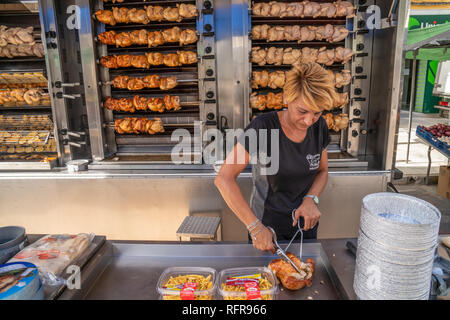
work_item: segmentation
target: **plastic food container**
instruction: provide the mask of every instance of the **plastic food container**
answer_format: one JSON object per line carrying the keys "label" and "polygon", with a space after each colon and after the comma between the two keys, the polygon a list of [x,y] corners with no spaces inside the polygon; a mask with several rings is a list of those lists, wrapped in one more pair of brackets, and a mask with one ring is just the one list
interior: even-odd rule
{"label": "plastic food container", "polygon": [[278,288],[276,278],[272,271],[266,267],[249,267],[245,268],[235,268],[225,269],[220,272],[218,278],[218,290],[222,299],[225,300],[276,300],[278,293]]}
{"label": "plastic food container", "polygon": [[162,300],[210,300],[214,299],[215,286],[217,277],[217,273],[214,269],[206,267],[171,267],[164,270],[158,281],[157,288],[159,294]]}
{"label": "plastic food container", "polygon": [[0,265],[6,262],[26,246],[27,242],[27,237],[25,233],[25,229],[23,227],[15,226],[9,226],[5,227],[0,227]]}

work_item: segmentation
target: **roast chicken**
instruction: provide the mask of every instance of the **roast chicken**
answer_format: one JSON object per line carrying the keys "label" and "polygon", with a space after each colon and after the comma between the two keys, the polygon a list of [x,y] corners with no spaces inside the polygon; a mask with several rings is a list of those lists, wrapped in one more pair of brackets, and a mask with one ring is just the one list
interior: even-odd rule
{"label": "roast chicken", "polygon": [[161,119],[159,118],[150,119],[146,118],[124,118],[115,120],[114,127],[116,132],[120,134],[142,134],[144,133],[154,135],[152,134],[160,133],[164,132],[164,128]]}
{"label": "roast chicken", "polygon": [[299,62],[314,62],[328,66],[337,63],[345,64],[353,57],[353,52],[350,48],[339,47],[332,49],[326,49],[326,47],[319,48],[304,47],[300,49],[290,48],[284,48],[268,47],[270,48],[252,47],[251,63],[252,62],[261,66],[268,64],[273,65],[290,65]]}
{"label": "roast chicken", "polygon": [[300,18],[309,17],[317,18],[320,17],[329,17],[327,18],[343,17],[350,18],[354,16],[354,11],[355,9],[352,3],[348,1],[344,1],[326,2],[322,3],[306,1],[300,2],[282,2],[270,1],[272,2],[256,3],[254,4],[252,10],[253,15],[267,17],[302,17]]}
{"label": "roast chicken", "polygon": [[198,16],[197,8],[191,4],[176,4],[178,5],[175,7],[147,6],[143,9],[122,7],[113,7],[112,10],[99,10],[95,12],[96,19],[102,23],[114,26],[117,23],[122,23],[147,24],[153,21],[162,21],[179,22],[184,19],[188,19]]}
{"label": "roast chicken", "polygon": [[164,98],[159,98],[155,97],[149,98],[137,95],[132,98],[120,98],[120,99],[109,97],[104,101],[104,107],[109,110],[133,113],[137,110],[144,111],[150,110],[150,111],[162,113],[166,110],[172,110],[176,111],[181,109],[180,99],[179,96],[175,96],[165,95]]}
{"label": "roast chicken", "polygon": [[10,106],[19,105],[50,105],[50,99],[49,94],[43,91],[42,89],[38,88],[27,89],[23,88],[17,89],[8,89],[0,91],[0,105]]}
{"label": "roast chicken", "polygon": [[348,93],[346,92],[342,93],[337,93],[337,97],[334,102],[333,108],[342,108],[346,106],[349,102],[349,100]]}
{"label": "roast chicken", "polygon": [[291,290],[298,290],[304,287],[310,287],[312,284],[312,279],[315,269],[315,263],[313,259],[309,258],[304,262],[303,262],[293,254],[287,251],[286,254],[294,263],[300,270],[300,274],[290,263],[280,259],[276,259],[271,261],[268,266],[275,274],[285,288]]}
{"label": "roast chicken", "polygon": [[113,77],[112,84],[114,88],[122,89],[135,90],[140,90],[144,88],[159,88],[162,90],[168,90],[173,88],[177,86],[177,80],[176,76],[162,77],[158,75],[148,75],[144,77],[140,78],[139,77],[135,78],[124,75]]}
{"label": "roast chicken", "polygon": [[121,55],[105,56],[100,59],[100,64],[105,67],[110,69],[121,68],[127,68],[131,67],[138,68],[150,68],[151,65],[165,65],[171,67],[180,66],[184,64],[191,64],[197,62],[197,53],[190,51],[177,51],[177,53],[172,53],[164,54],[157,52],[151,52],[144,55]]}
{"label": "roast chicken", "polygon": [[276,26],[270,26],[266,24],[264,25],[255,25],[252,29],[252,40],[266,40],[267,42],[280,41],[296,41],[299,43],[307,41],[313,41],[317,40],[322,41],[326,41],[332,43],[339,42],[345,39],[350,31],[343,26],[336,26],[329,24],[322,26],[301,26],[296,25]]}
{"label": "roast chicken", "polygon": [[262,111],[266,109],[274,109],[276,110],[284,108],[282,93],[276,93],[270,92],[266,95],[261,94],[257,94],[255,91],[250,97],[250,107],[257,110]]}
{"label": "roast chicken", "polygon": [[0,25],[0,47],[3,47],[9,44],[14,45],[19,45],[26,44],[31,45],[35,44],[35,41],[33,33],[34,29],[32,26],[25,28],[18,27],[10,28],[4,25]]}
{"label": "roast chicken", "polygon": [[115,31],[106,31],[98,35],[98,38],[101,43],[108,45],[114,45],[117,47],[128,47],[132,45],[148,45],[148,47],[155,47],[167,43],[179,42],[181,46],[197,42],[198,38],[196,30],[186,29],[182,30],[176,27],[175,27],[161,31],[148,31],[144,29],[127,32],[116,33]]}
{"label": "roast chicken", "polygon": [[285,72],[280,70],[268,73],[266,70],[262,70],[264,71],[256,71],[252,72],[252,87],[253,89],[257,89],[260,87],[264,88],[265,87],[269,87],[273,89],[279,88],[283,88],[285,83]]}
{"label": "roast chicken", "polygon": [[22,44],[16,45],[12,44],[8,44],[4,46],[0,46],[0,57],[10,58],[11,59],[16,57],[33,56],[40,58],[44,57],[45,53],[42,43],[27,44]]}
{"label": "roast chicken", "polygon": [[[260,71],[252,71],[252,80],[251,85],[252,89],[256,89],[269,87],[273,89],[282,88],[284,87],[286,76],[285,72],[280,70],[268,73],[270,72],[264,70]],[[328,70],[330,77],[334,79],[335,85],[336,88],[340,88],[346,85],[349,85],[351,81],[351,77],[350,70],[343,70],[340,72],[333,73],[335,72]]]}
{"label": "roast chicken", "polygon": [[329,130],[333,130],[336,132],[338,132],[347,128],[349,123],[349,119],[347,114],[342,114],[334,115],[330,113],[328,113],[324,115],[323,116],[326,121]]}

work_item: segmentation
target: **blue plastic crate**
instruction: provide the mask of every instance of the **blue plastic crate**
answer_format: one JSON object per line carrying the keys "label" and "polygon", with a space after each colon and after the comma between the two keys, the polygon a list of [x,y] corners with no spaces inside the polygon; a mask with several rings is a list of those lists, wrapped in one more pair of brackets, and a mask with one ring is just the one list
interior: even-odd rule
{"label": "blue plastic crate", "polygon": [[430,133],[426,131],[419,126],[418,126],[416,130],[416,135],[423,138],[425,140],[431,144],[434,148],[438,149],[444,153],[448,156],[450,156],[450,146],[445,142],[441,141]]}

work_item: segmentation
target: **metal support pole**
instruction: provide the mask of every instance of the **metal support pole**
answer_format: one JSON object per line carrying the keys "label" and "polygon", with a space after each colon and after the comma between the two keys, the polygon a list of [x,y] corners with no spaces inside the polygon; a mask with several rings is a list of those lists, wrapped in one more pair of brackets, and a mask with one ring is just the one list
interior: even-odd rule
{"label": "metal support pole", "polygon": [[431,167],[432,162],[431,155],[432,148],[433,147],[429,146],[427,154],[428,158],[428,163],[426,179],[425,184],[428,185],[429,185],[429,179]]}
{"label": "metal support pole", "polygon": [[417,60],[416,57],[418,53],[418,49],[414,51],[414,56],[412,70],[411,92],[410,99],[409,114],[408,135],[407,150],[406,159],[406,163],[410,162],[409,161],[410,144],[411,136],[412,122],[413,114],[413,110],[415,103],[415,93],[416,71]]}

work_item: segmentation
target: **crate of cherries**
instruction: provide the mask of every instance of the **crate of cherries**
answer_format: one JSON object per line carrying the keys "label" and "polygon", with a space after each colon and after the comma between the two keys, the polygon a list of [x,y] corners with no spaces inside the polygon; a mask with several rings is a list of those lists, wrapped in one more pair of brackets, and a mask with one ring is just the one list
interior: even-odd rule
{"label": "crate of cherries", "polygon": [[417,131],[417,135],[424,138],[436,147],[442,150],[450,156],[450,125],[441,124],[437,124],[429,127],[422,126],[418,126]]}

